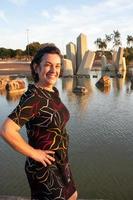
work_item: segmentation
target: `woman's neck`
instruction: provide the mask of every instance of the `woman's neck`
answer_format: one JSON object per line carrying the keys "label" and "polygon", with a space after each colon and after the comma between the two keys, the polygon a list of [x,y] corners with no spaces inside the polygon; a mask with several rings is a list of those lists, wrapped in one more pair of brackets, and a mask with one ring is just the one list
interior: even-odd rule
{"label": "woman's neck", "polygon": [[54,92],[53,87],[50,87],[42,85],[38,83],[35,84],[36,86],[49,91]]}

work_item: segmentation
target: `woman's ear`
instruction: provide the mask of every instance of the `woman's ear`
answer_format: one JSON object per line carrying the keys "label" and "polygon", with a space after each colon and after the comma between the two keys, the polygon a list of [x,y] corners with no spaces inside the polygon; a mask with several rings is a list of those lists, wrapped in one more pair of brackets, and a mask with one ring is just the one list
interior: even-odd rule
{"label": "woman's ear", "polygon": [[38,73],[38,64],[34,63],[33,66],[35,73]]}

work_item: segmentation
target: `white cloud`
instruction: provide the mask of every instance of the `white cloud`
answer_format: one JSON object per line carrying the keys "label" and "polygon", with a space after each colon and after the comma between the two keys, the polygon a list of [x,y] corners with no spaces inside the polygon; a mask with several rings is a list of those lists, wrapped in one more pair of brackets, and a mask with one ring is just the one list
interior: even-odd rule
{"label": "white cloud", "polygon": [[18,6],[24,5],[28,0],[10,0],[8,1]]}
{"label": "white cloud", "polygon": [[[87,35],[88,41],[88,48],[94,50],[95,48],[94,41],[99,37],[104,38],[105,34],[109,34],[113,32],[113,30],[118,30],[121,34],[123,46],[127,45],[126,44],[126,38],[128,34],[133,35],[133,26],[130,24],[133,20],[132,9],[133,11],[133,4],[131,0],[115,0],[103,0],[96,4],[91,5],[86,5],[74,8],[69,8],[64,6],[52,7],[51,6],[50,11],[44,10],[41,12],[42,18],[41,20],[39,15],[39,21],[33,19],[34,21],[30,21],[30,26],[29,24],[25,24],[29,29],[29,42],[37,41],[41,43],[48,42],[53,42],[59,46],[65,53],[65,46],[68,42],[72,41],[72,42],[76,43],[76,39],[81,32]],[[26,37],[24,32],[22,35],[22,30],[17,30],[18,33],[13,38],[10,34],[10,42],[7,42],[8,45],[12,41],[13,47],[15,43],[17,45],[13,48],[25,48],[26,42]],[[23,30],[27,30],[23,26]],[[45,18],[45,24],[44,21],[44,16]],[[23,34],[23,39],[21,38]],[[7,41],[9,40],[7,36]],[[19,38],[19,40],[16,39]]]}
{"label": "white cloud", "polygon": [[5,12],[2,10],[0,10],[0,19],[7,23],[8,21],[5,15]]}
{"label": "white cloud", "polygon": [[41,14],[43,17],[49,18],[50,16],[50,15],[47,10],[43,10]]}
{"label": "white cloud", "polygon": [[[54,26],[53,22],[54,24],[55,22],[57,28],[55,29],[58,30],[63,31],[67,39],[69,35],[72,39],[72,35],[76,35],[75,36],[81,32],[83,32],[87,34],[89,41],[89,45],[94,47],[94,42],[97,38],[98,37],[104,37],[105,34],[108,34],[113,32],[113,30],[119,30],[122,36],[124,41],[127,35],[125,34],[131,34],[133,33],[133,28],[131,25],[131,21],[133,21],[133,15],[129,13],[132,12],[133,8],[133,4],[131,0],[127,0],[126,2],[122,0],[117,0],[113,1],[107,0],[109,1],[103,1],[99,3],[96,4],[98,5],[91,6],[85,5],[87,6],[82,6],[78,9],[68,9],[61,7],[56,8],[55,11],[59,11],[57,12],[52,12],[56,14],[51,18],[53,19],[52,26]],[[125,45],[125,42],[123,42],[123,45]],[[125,30],[129,31],[126,33]]]}
{"label": "white cloud", "polygon": [[10,48],[15,49],[25,49],[25,48],[27,44],[27,38],[26,31],[22,32],[21,30],[20,32],[15,30],[9,30],[8,28],[4,28],[1,30],[0,39],[0,47]]}

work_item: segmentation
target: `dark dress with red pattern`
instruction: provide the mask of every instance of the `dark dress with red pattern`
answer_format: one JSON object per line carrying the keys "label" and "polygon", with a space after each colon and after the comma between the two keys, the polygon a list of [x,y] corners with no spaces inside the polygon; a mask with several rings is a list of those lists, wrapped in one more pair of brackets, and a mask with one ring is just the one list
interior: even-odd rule
{"label": "dark dress with red pattern", "polygon": [[31,199],[38,200],[67,200],[76,190],[75,186],[70,169],[70,165],[68,161],[68,135],[66,131],[65,126],[69,118],[69,113],[67,109],[61,101],[59,95],[58,90],[54,87],[54,93],[38,87],[34,85],[30,84],[26,93],[22,96],[18,105],[15,109],[9,116],[13,121],[21,127],[25,124],[26,126],[29,144],[33,147],[37,149],[47,150],[51,150],[55,151],[55,161],[52,165],[44,166],[40,163],[30,158],[27,158],[25,166],[25,169],[31,190]]}

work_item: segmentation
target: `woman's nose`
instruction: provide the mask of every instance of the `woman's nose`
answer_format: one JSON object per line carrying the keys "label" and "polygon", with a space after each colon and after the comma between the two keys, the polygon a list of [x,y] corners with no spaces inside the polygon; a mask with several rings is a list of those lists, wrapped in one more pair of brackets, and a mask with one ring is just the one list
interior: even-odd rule
{"label": "woman's nose", "polygon": [[51,72],[55,72],[56,70],[56,66],[52,65],[50,69]]}

